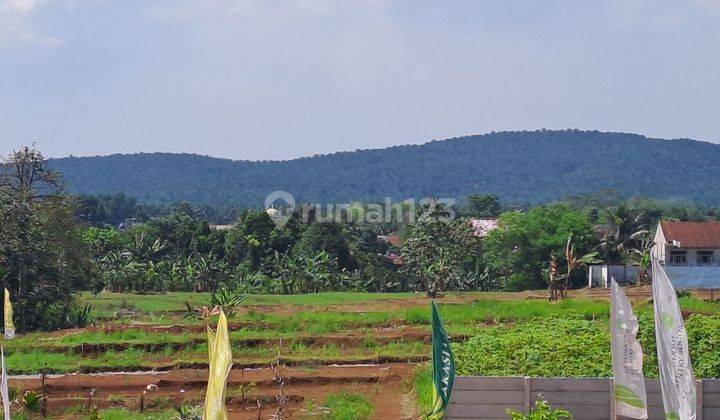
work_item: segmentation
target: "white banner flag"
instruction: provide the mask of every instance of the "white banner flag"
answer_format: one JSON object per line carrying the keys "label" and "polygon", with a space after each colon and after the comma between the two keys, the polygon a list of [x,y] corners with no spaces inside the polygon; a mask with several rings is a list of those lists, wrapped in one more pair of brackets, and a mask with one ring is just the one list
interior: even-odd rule
{"label": "white banner flag", "polygon": [[4,290],[4,328],[4,338],[7,340],[14,338],[15,332],[15,327],[13,321],[13,311],[9,292],[6,287]]}
{"label": "white banner flag", "polygon": [[687,335],[674,287],[657,259],[653,257],[652,264],[652,280],[657,351],[661,387],[666,419],[671,420],[696,420],[696,387],[689,353]]}
{"label": "white banner flag", "polygon": [[612,362],[614,379],[614,391],[616,411],[616,415],[636,419],[648,419],[647,404],[644,375],[642,370],[643,358],[642,349],[636,337],[639,327],[638,320],[634,314],[630,303],[617,283],[611,277],[611,308],[610,317]]}

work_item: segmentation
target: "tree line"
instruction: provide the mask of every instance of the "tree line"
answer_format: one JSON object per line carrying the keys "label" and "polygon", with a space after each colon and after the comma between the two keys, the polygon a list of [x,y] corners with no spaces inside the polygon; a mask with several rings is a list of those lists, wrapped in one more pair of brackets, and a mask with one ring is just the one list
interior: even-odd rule
{"label": "tree line", "polygon": [[[142,202],[171,204],[181,201],[218,205],[261,206],[269,191],[282,190],[292,193],[298,202],[341,203],[351,200],[380,200],[388,196],[394,200],[431,195],[460,198],[481,190],[496,193],[504,202],[537,204],[559,199],[570,192],[585,194],[612,187],[627,196],[648,195],[660,198],[682,198],[713,205],[720,205],[720,174],[716,162],[720,161],[720,145],[690,140],[659,140],[634,134],[573,130],[538,130],[532,131],[497,132],[429,142],[421,145],[406,145],[374,150],[359,150],[307,157],[285,161],[237,161],[190,154],[150,153],[53,159],[49,164],[65,175],[72,193],[93,195],[121,192]],[[682,173],[682,176],[668,176],[672,173]]]}
{"label": "tree line", "polygon": [[[446,291],[551,289],[560,298],[567,289],[585,284],[586,264],[598,262],[645,264],[652,230],[659,219],[700,220],[719,219],[719,209],[683,202],[667,202],[642,198],[624,200],[613,190],[525,208],[507,207],[491,194],[469,195],[465,204],[450,209],[458,216],[448,221],[442,210],[420,208],[415,222],[368,223],[361,221],[332,221],[304,220],[296,211],[280,229],[264,209],[199,207],[186,204],[150,207],[124,196],[72,196],[65,191],[61,175],[48,167],[40,151],[25,147],[3,160],[0,181],[0,281],[11,291],[20,330],[60,328],[77,324],[85,309],[77,307],[74,297],[78,291],[152,293],[175,291],[291,294],[336,291],[388,292],[417,290],[432,296]],[[499,227],[482,238],[474,234],[470,218],[497,218]],[[229,229],[213,229],[209,222],[228,217],[234,222]],[[400,242],[381,240],[389,235],[400,237]]]}

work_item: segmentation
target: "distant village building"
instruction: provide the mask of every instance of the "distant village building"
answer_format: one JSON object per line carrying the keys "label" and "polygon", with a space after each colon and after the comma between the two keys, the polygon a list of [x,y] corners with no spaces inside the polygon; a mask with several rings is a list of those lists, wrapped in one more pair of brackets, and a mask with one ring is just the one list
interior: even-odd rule
{"label": "distant village building", "polygon": [[610,279],[614,279],[619,284],[635,283],[640,269],[639,265],[614,265],[603,264],[599,265],[588,265],[588,287],[602,287],[607,288],[609,286]]}
{"label": "distant village building", "polygon": [[232,224],[209,224],[209,229],[214,230],[220,231],[225,230],[230,230],[236,225]]}
{"label": "distant village building", "polygon": [[476,219],[469,219],[472,226],[475,236],[483,238],[489,234],[493,230],[498,228],[498,222],[496,218],[480,218]]}
{"label": "distant village building", "polygon": [[[663,266],[675,288],[680,289],[720,289],[720,222],[695,222],[661,221],[656,230],[652,252]],[[608,287],[609,278],[614,278],[619,282],[633,282],[640,267],[630,265],[624,266],[593,265],[589,267],[588,280],[589,287]]]}
{"label": "distant village building", "polygon": [[663,266],[675,289],[720,289],[720,222],[692,222],[662,221],[659,225],[655,235],[653,252]]}
{"label": "distant village building", "polygon": [[138,220],[135,218],[127,218],[122,222],[118,225],[118,229],[121,230],[126,230],[131,229],[139,224]]}
{"label": "distant village building", "polygon": [[720,266],[720,222],[691,222],[661,221],[654,239],[656,256],[662,264],[674,266]]}
{"label": "distant village building", "polygon": [[[384,242],[390,245],[398,250],[402,245],[402,239],[396,234],[392,234],[388,235],[378,235],[377,237],[378,241]],[[385,253],[385,257],[389,259],[391,262],[397,266],[402,266],[402,261],[399,254],[395,251],[397,250],[391,248]]]}

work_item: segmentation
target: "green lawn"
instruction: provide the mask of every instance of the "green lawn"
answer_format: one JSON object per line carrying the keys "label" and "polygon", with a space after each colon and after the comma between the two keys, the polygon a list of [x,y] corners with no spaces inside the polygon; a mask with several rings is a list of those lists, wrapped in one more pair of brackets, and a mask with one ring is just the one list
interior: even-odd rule
{"label": "green lawn", "polygon": [[324,402],[324,406],[328,408],[329,412],[326,418],[333,420],[358,420],[369,419],[373,409],[372,405],[361,395],[357,394],[350,394],[346,392],[336,394],[332,394],[327,396]]}
{"label": "green lawn", "polygon": [[[176,350],[171,347],[160,347],[152,351],[135,348],[120,350],[106,350],[88,357],[84,354],[24,348],[6,352],[7,369],[11,374],[30,373],[38,373],[45,369],[58,373],[112,371],[124,371],[158,369],[168,369],[179,366],[207,366],[207,343],[198,343]],[[327,344],[316,346],[308,346],[301,343],[281,346],[276,345],[252,347],[241,347],[233,344],[233,355],[236,366],[267,366],[277,361],[278,355],[284,365],[312,366],[320,364],[374,362],[380,359],[389,358],[393,360],[417,360],[426,359],[428,355],[428,348],[424,343],[412,341],[377,344],[370,341],[357,347],[346,348],[333,344]]]}
{"label": "green lawn", "polygon": [[[96,311],[103,314],[110,314],[122,309],[133,310],[145,313],[161,313],[169,311],[185,311],[185,302],[189,301],[198,306],[209,306],[211,293],[172,292],[161,294],[133,294],[102,292],[96,296],[86,292],[81,295],[80,301],[84,303],[91,303]],[[342,292],[322,293],[298,295],[247,295],[246,306],[263,305],[303,305],[314,306],[349,303],[360,303],[377,300],[396,299],[405,299],[419,296],[415,293],[364,293]]]}

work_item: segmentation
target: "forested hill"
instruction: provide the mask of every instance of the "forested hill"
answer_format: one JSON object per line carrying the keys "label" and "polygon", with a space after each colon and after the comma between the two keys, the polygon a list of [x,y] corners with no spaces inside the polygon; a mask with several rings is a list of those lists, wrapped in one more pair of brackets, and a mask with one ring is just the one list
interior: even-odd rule
{"label": "forested hill", "polygon": [[365,200],[419,198],[428,196],[462,198],[469,194],[493,192],[506,202],[536,203],[571,195],[596,192],[608,188],[615,189],[628,196],[643,195],[658,198],[688,199],[710,204],[720,204],[720,145],[690,140],[659,140],[633,134],[575,130],[543,131],[505,132],[462,137],[416,145],[399,146],[383,149],[344,152],[285,161],[238,161],[186,154],[149,153],[95,157],[71,157],[51,160],[50,165],[63,173],[71,192],[89,194],[108,194],[121,192],[147,203],[168,203],[182,201],[212,204],[261,205],[268,193],[277,190],[289,191],[299,202],[342,203],[351,200]]}

